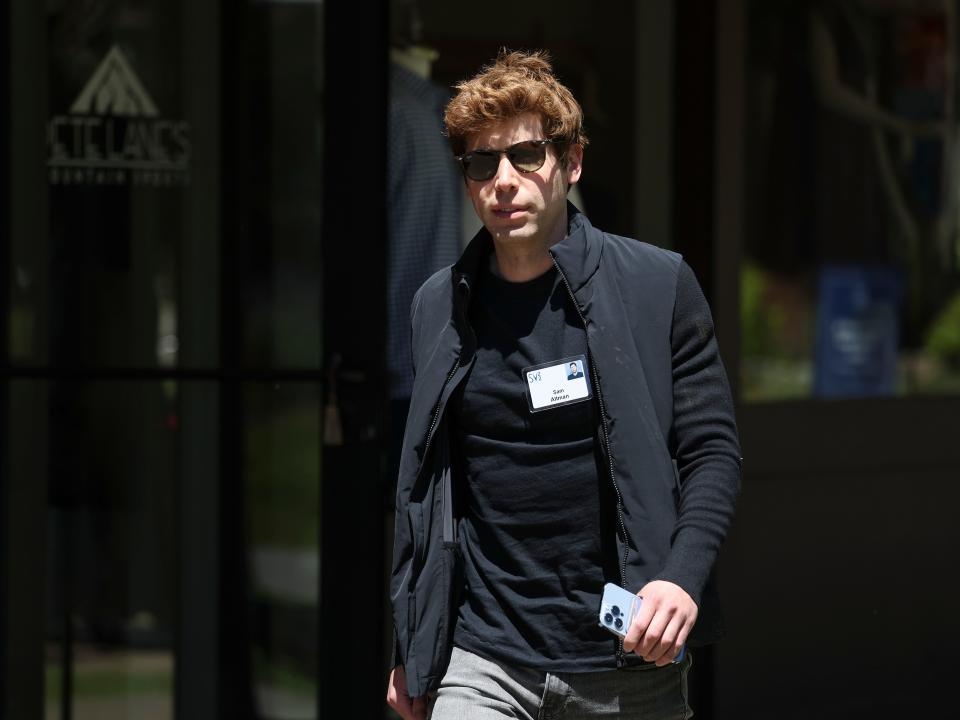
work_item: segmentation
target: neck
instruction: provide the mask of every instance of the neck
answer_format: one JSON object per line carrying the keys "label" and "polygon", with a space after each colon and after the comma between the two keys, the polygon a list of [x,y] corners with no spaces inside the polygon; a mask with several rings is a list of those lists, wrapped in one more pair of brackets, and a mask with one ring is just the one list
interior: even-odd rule
{"label": "neck", "polygon": [[567,213],[565,206],[556,224],[547,234],[519,241],[506,238],[502,239],[494,235],[494,254],[491,258],[491,268],[497,275],[511,282],[524,282],[540,276],[552,267],[553,262],[548,249],[566,237]]}

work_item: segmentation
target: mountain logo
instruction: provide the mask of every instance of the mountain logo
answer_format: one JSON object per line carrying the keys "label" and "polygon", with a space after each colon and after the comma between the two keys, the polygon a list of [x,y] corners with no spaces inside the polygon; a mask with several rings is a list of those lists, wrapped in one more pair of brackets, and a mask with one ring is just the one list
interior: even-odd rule
{"label": "mountain logo", "polygon": [[123,116],[157,117],[159,113],[156,105],[125,57],[120,49],[115,45],[108,52],[70,108],[70,114],[89,114]]}
{"label": "mountain logo", "polygon": [[146,187],[182,187],[190,184],[190,163],[192,152],[190,125],[186,121],[162,117],[155,101],[121,49],[114,44],[107,52],[76,97],[67,114],[55,115],[47,122],[48,180],[51,185],[72,186],[100,185]]}

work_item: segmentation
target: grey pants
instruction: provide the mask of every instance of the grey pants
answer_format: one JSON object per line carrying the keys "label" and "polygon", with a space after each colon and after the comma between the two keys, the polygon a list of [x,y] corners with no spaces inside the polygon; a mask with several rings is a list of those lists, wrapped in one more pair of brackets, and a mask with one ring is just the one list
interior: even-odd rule
{"label": "grey pants", "polygon": [[689,650],[681,663],[660,668],[650,666],[586,673],[544,673],[530,669],[504,666],[454,646],[450,664],[432,700],[428,714],[429,720],[485,720],[497,718],[514,718],[520,720],[580,720],[585,718],[614,717],[626,720],[685,720],[693,716],[687,699],[687,676],[692,660]]}

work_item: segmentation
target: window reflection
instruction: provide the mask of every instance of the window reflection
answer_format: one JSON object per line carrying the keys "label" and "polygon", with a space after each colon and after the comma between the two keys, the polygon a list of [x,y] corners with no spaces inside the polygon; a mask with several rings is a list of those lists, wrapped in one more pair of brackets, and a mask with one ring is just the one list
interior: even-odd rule
{"label": "window reflection", "polygon": [[[170,51],[180,33],[180,8],[155,0],[99,0],[93,3],[55,2],[46,4],[49,96],[46,157],[49,236],[45,242],[18,245],[13,256],[23,280],[13,301],[19,325],[13,361],[25,364],[84,364],[98,366],[175,367],[178,363],[179,240],[181,236],[185,193],[191,187],[194,149],[193,124],[184,111],[178,56]],[[35,327],[45,329],[50,337],[38,336]],[[49,298],[40,294],[48,287]]]}
{"label": "window reflection", "polygon": [[244,391],[244,432],[248,541],[247,554],[251,578],[250,599],[256,620],[251,650],[258,718],[312,718],[316,715],[317,693],[320,506],[320,386],[312,384],[267,384],[249,384]]}
{"label": "window reflection", "polygon": [[[159,382],[54,383],[50,383],[48,548],[46,716],[106,720],[173,717],[176,576],[178,567],[176,525],[176,405]],[[20,408],[25,413],[45,413],[47,408]]]}
{"label": "window reflection", "polygon": [[747,400],[817,397],[848,397],[960,391],[960,310],[960,237],[957,202],[960,177],[960,128],[956,115],[958,43],[952,21],[955,3],[887,0],[843,0],[832,2],[751,3],[748,78],[747,238],[742,275],[742,387]]}

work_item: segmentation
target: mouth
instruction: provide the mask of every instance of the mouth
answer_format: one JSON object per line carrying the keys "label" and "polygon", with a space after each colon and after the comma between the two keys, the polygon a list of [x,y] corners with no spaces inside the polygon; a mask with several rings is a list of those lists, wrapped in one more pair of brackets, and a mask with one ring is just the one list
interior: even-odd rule
{"label": "mouth", "polygon": [[511,219],[519,216],[525,212],[525,208],[517,206],[495,206],[492,210],[495,217],[506,219]]}

